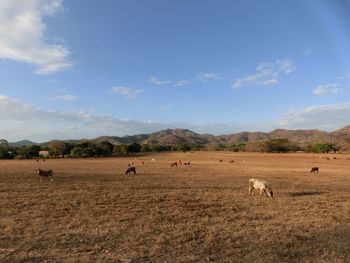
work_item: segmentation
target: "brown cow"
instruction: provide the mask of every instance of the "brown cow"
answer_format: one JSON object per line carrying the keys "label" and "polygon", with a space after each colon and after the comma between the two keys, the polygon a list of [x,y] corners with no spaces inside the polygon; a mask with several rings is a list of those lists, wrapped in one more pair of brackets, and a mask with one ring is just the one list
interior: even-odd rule
{"label": "brown cow", "polygon": [[134,166],[130,166],[130,168],[129,166],[125,172],[125,174],[128,174],[133,172],[133,174],[136,174],[136,168]]}
{"label": "brown cow", "polygon": [[[36,171],[37,173],[40,177],[40,182],[42,182],[42,178],[45,177],[52,177],[53,176],[53,170],[50,170],[52,169],[45,171],[46,170],[42,170],[38,168]],[[53,179],[51,178],[50,181],[53,181]]]}
{"label": "brown cow", "polygon": [[317,167],[312,167],[310,171],[310,173],[318,172],[317,173],[319,172],[319,168]]}

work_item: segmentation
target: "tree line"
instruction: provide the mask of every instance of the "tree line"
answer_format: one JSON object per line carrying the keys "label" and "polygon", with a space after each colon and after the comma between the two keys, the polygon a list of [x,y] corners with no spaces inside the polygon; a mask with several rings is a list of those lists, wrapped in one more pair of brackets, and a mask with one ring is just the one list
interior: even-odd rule
{"label": "tree line", "polygon": [[44,158],[73,158],[96,157],[118,156],[129,155],[138,153],[159,152],[179,151],[181,152],[207,150],[243,152],[247,151],[250,152],[284,153],[301,151],[305,152],[322,153],[339,152],[339,146],[333,143],[326,142],[309,144],[302,146],[296,143],[293,143],[286,139],[274,139],[269,141],[253,143],[225,144],[206,145],[200,144],[140,144],[138,143],[114,145],[106,141],[98,142],[84,141],[77,143],[72,143],[61,141],[54,142],[47,145],[36,145],[16,147],[10,146],[6,143],[0,143],[0,159],[21,159]]}

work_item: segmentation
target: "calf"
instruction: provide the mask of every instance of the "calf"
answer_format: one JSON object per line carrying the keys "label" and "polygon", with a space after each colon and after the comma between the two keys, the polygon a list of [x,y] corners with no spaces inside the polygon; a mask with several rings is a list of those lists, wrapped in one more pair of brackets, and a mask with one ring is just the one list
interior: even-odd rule
{"label": "calf", "polygon": [[136,174],[136,168],[134,166],[130,166],[130,168],[129,166],[125,172],[125,174],[128,174],[133,172],[133,174]]}
{"label": "calf", "polygon": [[[53,171],[51,169],[47,171],[43,170],[42,170],[38,168],[36,171],[37,173],[40,177],[40,182],[42,182],[43,177],[52,177],[53,176]],[[53,179],[51,178],[50,181],[53,181]]]}
{"label": "calf", "polygon": [[317,167],[312,167],[310,171],[310,173],[318,172],[317,173],[319,172],[319,168]]}
{"label": "calf", "polygon": [[258,179],[249,179],[249,195],[252,194],[255,189],[259,190],[261,196],[264,192],[265,196],[266,196],[270,198],[273,198],[273,193],[272,189],[271,189],[266,181]]}

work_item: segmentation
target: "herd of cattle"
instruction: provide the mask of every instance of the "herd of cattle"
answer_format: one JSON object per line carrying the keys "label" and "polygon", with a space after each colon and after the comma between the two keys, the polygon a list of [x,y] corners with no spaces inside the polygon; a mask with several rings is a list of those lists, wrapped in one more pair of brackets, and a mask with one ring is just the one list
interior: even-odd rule
{"label": "herd of cattle", "polygon": [[[264,195],[270,198],[273,198],[273,192],[267,181],[264,180],[251,178],[250,180],[249,178],[249,190],[248,188],[249,195],[253,194],[254,190],[259,190],[261,195],[265,194]],[[50,178],[50,181],[53,181],[53,170],[43,170],[38,168],[36,171],[40,178],[41,183],[44,177]],[[129,162],[128,166],[125,172],[126,175],[131,174],[136,174],[136,167],[134,163],[135,162]],[[190,161],[184,162],[181,160],[177,160],[175,161],[170,163],[171,168],[172,167],[176,167],[179,165],[191,165]],[[312,167],[310,171],[310,173],[318,173],[319,171],[319,167]],[[141,166],[145,165],[145,161],[140,161],[137,165]],[[223,163],[223,159],[219,159],[219,163]],[[229,163],[234,163],[235,161],[230,159]],[[246,163],[245,159],[242,163]],[[150,160],[155,162],[155,159]],[[332,158],[336,159],[336,156]],[[329,160],[329,157],[326,158]]]}

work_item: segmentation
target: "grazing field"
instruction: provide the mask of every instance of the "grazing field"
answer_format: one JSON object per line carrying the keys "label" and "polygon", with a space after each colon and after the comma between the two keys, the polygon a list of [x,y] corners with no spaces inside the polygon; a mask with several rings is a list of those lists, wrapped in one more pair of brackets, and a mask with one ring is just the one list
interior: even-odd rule
{"label": "grazing field", "polygon": [[[136,157],[89,159],[61,159],[41,161],[31,160],[0,161],[0,262],[204,262],[350,262],[350,155],[275,154],[210,152],[147,154]],[[248,196],[248,178],[260,178],[268,181],[274,192],[274,198],[260,197],[257,191],[254,196]],[[45,177],[41,184],[35,168],[54,170],[54,182]],[[129,160],[136,163],[137,175],[124,175]],[[169,166],[178,159],[190,161],[190,165]],[[315,166],[320,168],[319,173],[310,173],[310,169]],[[137,165],[138,161],[145,161],[144,165]]]}

